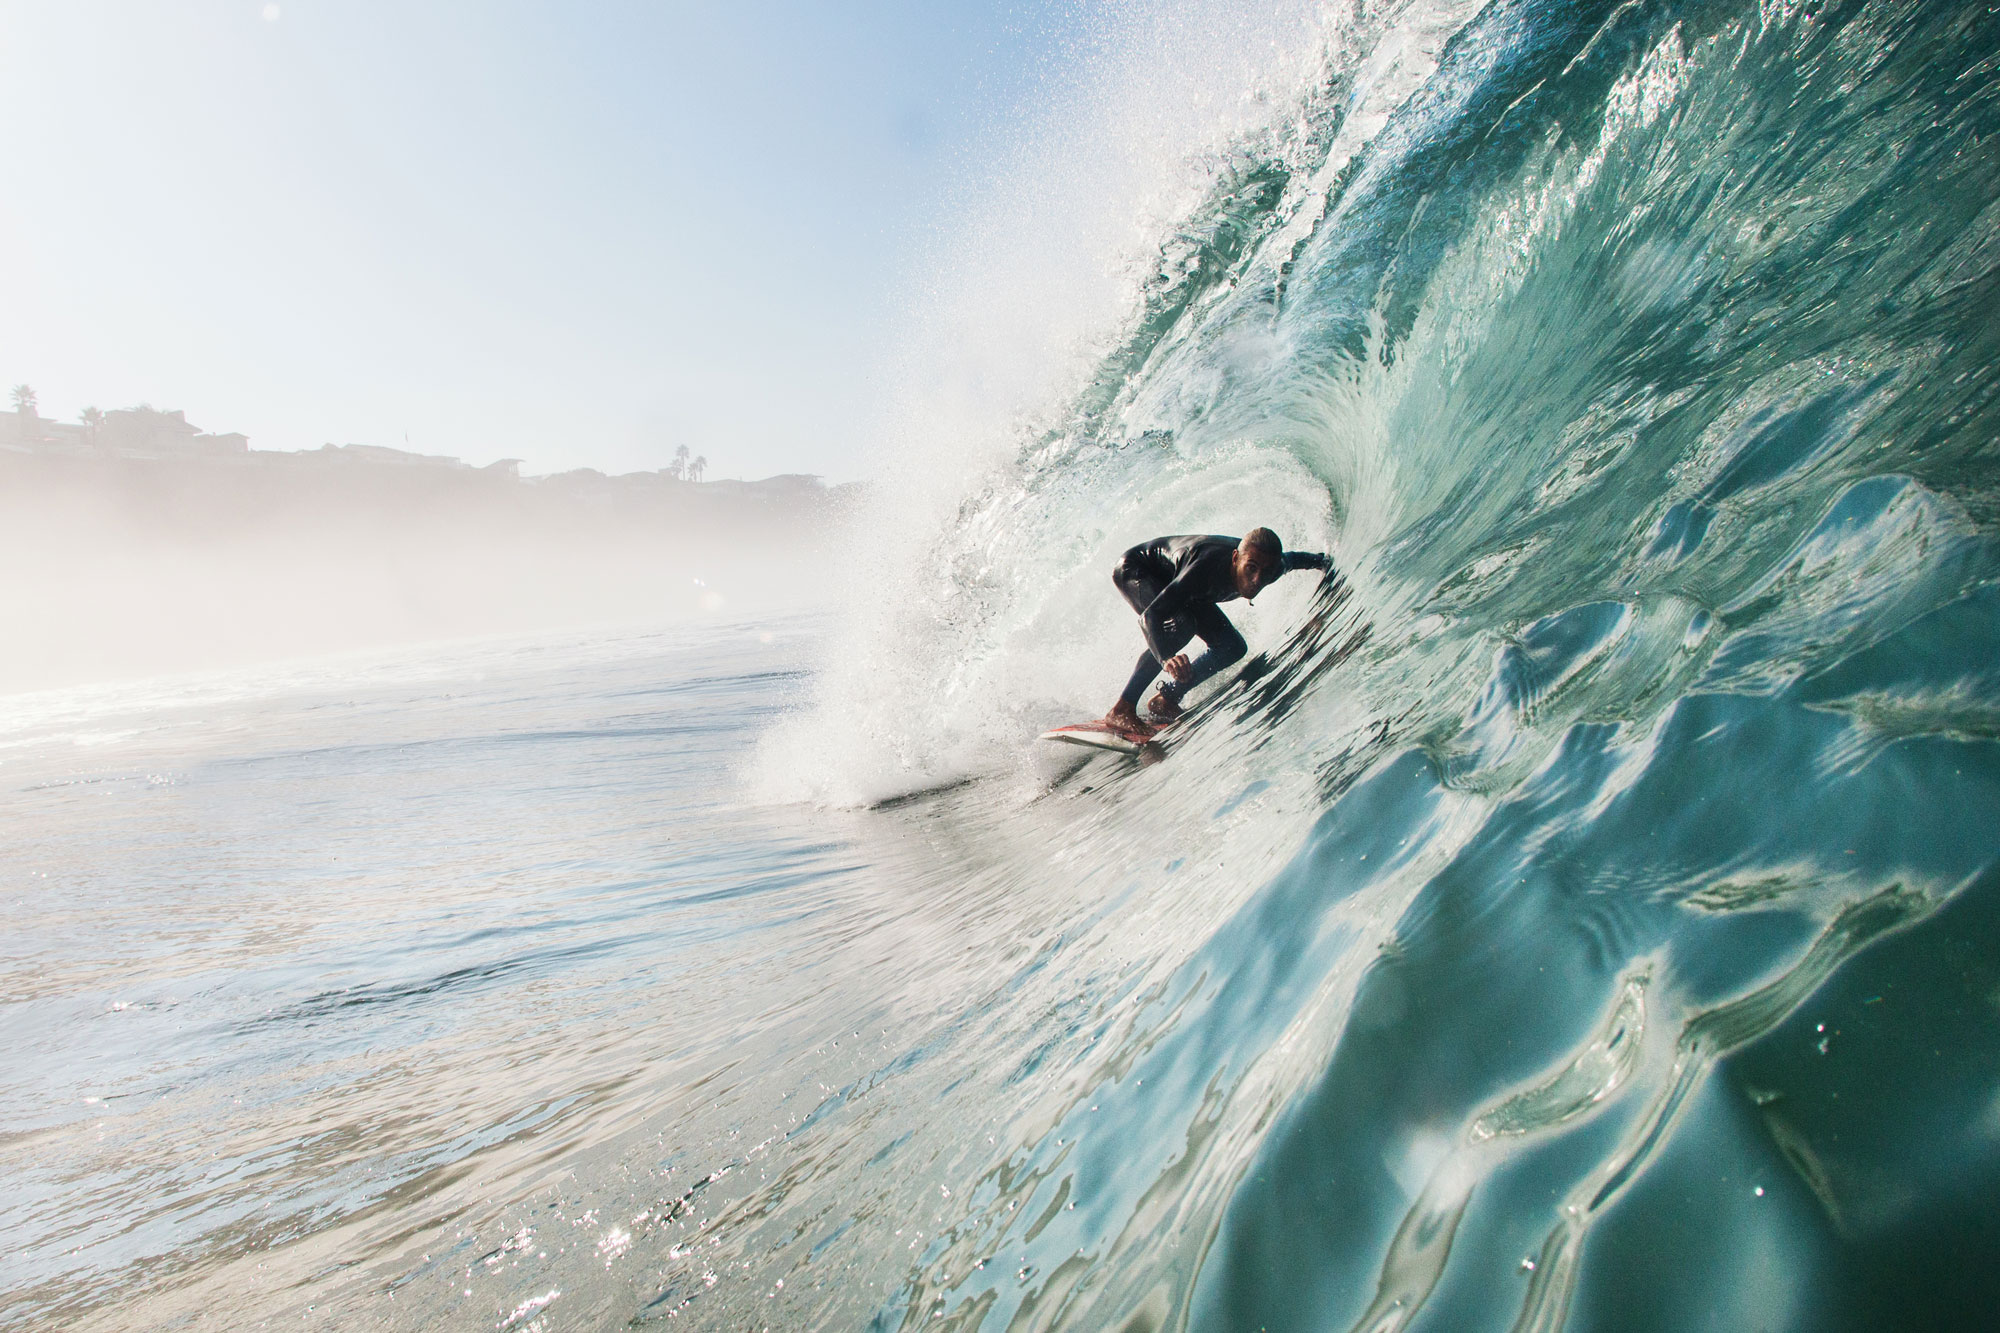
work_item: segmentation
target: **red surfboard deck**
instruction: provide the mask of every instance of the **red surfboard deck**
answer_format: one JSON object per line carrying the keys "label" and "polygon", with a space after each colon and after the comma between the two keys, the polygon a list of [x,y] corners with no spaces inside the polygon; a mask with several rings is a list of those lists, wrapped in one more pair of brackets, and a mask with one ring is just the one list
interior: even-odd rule
{"label": "red surfboard deck", "polygon": [[1039,739],[1057,741],[1126,754],[1137,754],[1152,740],[1150,736],[1114,728],[1101,721],[1094,721],[1053,728],[1040,734]]}

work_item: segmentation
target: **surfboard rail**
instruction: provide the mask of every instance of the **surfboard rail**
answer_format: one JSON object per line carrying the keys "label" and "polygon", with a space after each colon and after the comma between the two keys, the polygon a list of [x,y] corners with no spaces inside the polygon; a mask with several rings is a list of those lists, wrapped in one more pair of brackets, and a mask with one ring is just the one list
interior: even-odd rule
{"label": "surfboard rail", "polygon": [[1038,739],[1056,741],[1130,755],[1137,754],[1153,740],[1151,736],[1112,727],[1101,720],[1055,727],[1041,733]]}

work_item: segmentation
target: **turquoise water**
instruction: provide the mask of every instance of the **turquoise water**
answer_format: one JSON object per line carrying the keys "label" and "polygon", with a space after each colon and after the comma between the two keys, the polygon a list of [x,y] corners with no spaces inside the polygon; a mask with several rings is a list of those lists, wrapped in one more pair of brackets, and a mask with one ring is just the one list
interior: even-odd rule
{"label": "turquoise water", "polygon": [[[1002,448],[967,464],[954,438],[921,439],[862,522],[911,548],[833,618],[502,643],[6,703],[7,954],[3,1325],[57,1327],[1420,1329],[1968,1329],[1988,1326],[2000,1240],[2000,546],[2000,331],[2000,15],[1924,4],[1507,4],[1326,10],[1316,59],[1194,165],[1202,201],[1149,243],[1123,324]],[[1156,765],[1053,754],[1025,738],[1108,704],[1138,644],[1106,576],[1117,550],[1162,531],[1237,531],[1259,522],[1338,559],[1340,584],[1293,575],[1236,616],[1254,649]]]}

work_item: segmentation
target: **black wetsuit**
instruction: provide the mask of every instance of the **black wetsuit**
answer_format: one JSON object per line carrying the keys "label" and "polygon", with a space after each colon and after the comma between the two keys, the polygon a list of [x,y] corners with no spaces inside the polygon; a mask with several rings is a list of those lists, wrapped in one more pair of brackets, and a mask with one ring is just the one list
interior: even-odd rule
{"label": "black wetsuit", "polygon": [[[1187,690],[1240,659],[1247,649],[1243,638],[1216,604],[1238,598],[1232,558],[1240,543],[1234,537],[1189,535],[1161,537],[1128,549],[1113,568],[1113,580],[1120,593],[1138,614],[1147,644],[1120,699],[1135,708],[1146,687],[1161,673],[1163,663],[1181,651],[1192,637],[1203,639],[1204,651],[1192,661],[1185,681],[1163,683],[1162,692],[1175,702]],[[1329,569],[1332,562],[1322,554],[1286,551],[1283,555],[1283,573],[1302,568]]]}

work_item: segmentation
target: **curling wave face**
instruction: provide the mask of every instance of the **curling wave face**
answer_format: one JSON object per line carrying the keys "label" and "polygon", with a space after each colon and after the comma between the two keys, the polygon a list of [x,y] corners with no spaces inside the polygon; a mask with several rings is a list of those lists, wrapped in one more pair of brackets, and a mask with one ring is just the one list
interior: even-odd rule
{"label": "curling wave face", "polygon": [[[1970,1327],[1992,1303],[1990,1201],[2000,1177],[1991,999],[2000,980],[2000,674],[2000,485],[2000,20],[1987,11],[1905,3],[1500,4],[1357,9],[1326,17],[1320,62],[1204,166],[1209,188],[1134,285],[1130,318],[1057,407],[957,489],[889,484],[871,522],[931,554],[877,585],[809,713],[763,756],[777,790],[851,803],[981,777],[929,803],[974,874],[1060,887],[1078,904],[1019,979],[1003,1050],[1034,1052],[975,1120],[996,1125],[987,1165],[941,1203],[879,1326],[1322,1328]],[[1344,583],[1288,579],[1242,616],[1253,658],[1207,697],[1169,763],[1062,770],[1011,757],[1036,727],[1101,711],[1138,643],[1105,574],[1122,547],[1164,531],[1237,531],[1260,522],[1337,558]]]}

